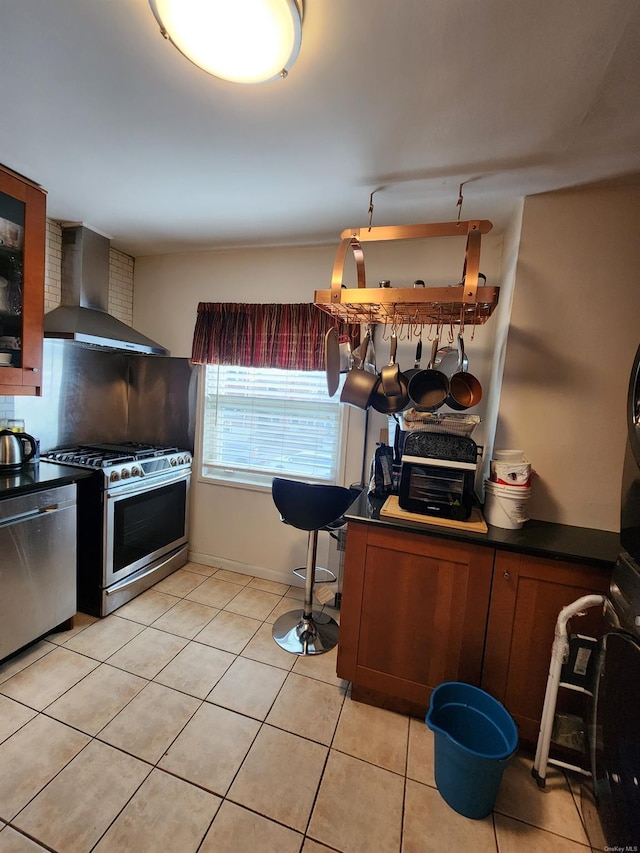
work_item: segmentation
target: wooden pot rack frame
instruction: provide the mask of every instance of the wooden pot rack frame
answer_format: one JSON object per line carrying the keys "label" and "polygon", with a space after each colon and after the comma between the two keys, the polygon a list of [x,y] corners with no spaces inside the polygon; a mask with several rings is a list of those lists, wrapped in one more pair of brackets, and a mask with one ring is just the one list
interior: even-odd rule
{"label": "wooden pot rack frame", "polygon": [[[499,287],[478,286],[481,235],[490,231],[493,226],[487,219],[415,225],[344,229],[334,263],[330,290],[315,291],[314,305],[342,322],[351,323],[444,324],[476,325],[485,323],[498,303]],[[367,288],[362,243],[431,237],[462,236],[466,234],[467,240],[461,284],[449,287]],[[343,288],[344,264],[350,249],[356,261],[357,288]]]}

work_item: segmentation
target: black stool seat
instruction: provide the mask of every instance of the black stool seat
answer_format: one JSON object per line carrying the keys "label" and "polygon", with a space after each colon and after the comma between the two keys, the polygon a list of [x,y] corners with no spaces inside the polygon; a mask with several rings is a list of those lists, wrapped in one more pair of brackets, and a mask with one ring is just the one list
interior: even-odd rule
{"label": "black stool seat", "polygon": [[308,531],[322,529],[330,525],[332,529],[344,525],[342,516],[353,500],[352,490],[338,486],[308,483],[280,478],[274,478],[272,484],[272,494],[274,502],[284,521],[297,528]]}
{"label": "black stool seat", "polygon": [[275,477],[272,482],[272,497],[283,521],[308,533],[307,563],[305,571],[305,581],[303,610],[285,613],[275,622],[272,632],[275,641],[284,649],[295,654],[311,655],[328,651],[338,643],[338,625],[334,620],[318,611],[313,612],[313,589],[316,570],[316,556],[318,531],[337,529],[345,524],[344,513],[358,494],[359,490],[330,485],[308,483]]}

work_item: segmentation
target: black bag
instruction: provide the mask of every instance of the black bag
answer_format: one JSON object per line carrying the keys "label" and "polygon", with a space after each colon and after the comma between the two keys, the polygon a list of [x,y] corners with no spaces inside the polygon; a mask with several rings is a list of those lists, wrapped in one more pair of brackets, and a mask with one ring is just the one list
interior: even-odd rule
{"label": "black bag", "polygon": [[379,497],[385,497],[392,493],[393,487],[393,460],[394,456],[392,448],[382,442],[377,444],[376,450],[371,465],[369,489],[369,494],[373,494]]}

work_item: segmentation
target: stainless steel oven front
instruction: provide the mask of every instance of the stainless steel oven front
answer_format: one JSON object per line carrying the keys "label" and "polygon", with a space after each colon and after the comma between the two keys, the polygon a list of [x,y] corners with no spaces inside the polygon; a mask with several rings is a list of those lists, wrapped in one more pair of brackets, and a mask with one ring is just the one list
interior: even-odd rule
{"label": "stainless steel oven front", "polygon": [[135,579],[139,573],[155,566],[167,556],[186,546],[188,527],[190,472],[183,470],[153,478],[119,485],[116,489],[107,491],[104,506],[104,572],[103,585],[107,590],[127,579]]}
{"label": "stainless steel oven front", "polygon": [[189,492],[192,457],[189,450],[130,442],[116,444],[98,443],[59,448],[46,453],[42,461],[80,467],[92,471],[78,480],[77,567],[78,610],[93,615],[106,616],[186,563],[188,559]]}

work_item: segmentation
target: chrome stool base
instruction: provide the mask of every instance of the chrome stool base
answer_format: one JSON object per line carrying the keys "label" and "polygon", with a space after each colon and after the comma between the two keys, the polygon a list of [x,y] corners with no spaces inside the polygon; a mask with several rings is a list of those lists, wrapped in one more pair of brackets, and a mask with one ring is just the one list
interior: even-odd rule
{"label": "chrome stool base", "polygon": [[278,645],[286,651],[294,654],[305,655],[321,654],[329,651],[337,645],[339,628],[338,623],[331,617],[319,610],[313,610],[311,618],[301,610],[287,612],[279,617],[272,627],[272,637]]}

